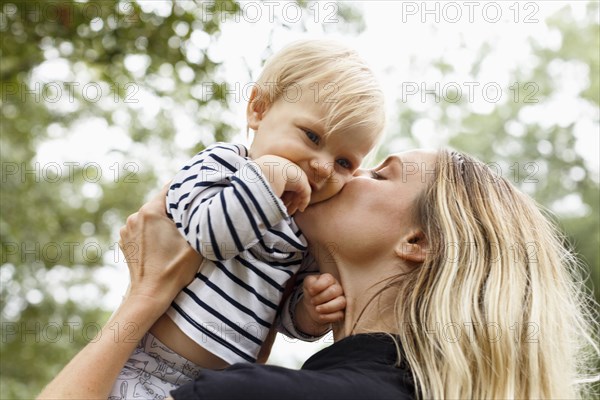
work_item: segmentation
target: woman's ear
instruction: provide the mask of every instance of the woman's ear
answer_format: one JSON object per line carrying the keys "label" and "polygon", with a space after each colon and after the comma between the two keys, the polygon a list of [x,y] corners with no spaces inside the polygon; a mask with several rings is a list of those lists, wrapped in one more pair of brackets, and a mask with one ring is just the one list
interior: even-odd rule
{"label": "woman's ear", "polygon": [[266,110],[266,102],[261,98],[259,86],[255,85],[252,89],[251,95],[247,107],[247,124],[250,129],[257,130],[264,113]]}
{"label": "woman's ear", "polygon": [[424,234],[421,230],[416,230],[410,232],[402,238],[395,250],[397,256],[406,261],[412,263],[422,263],[425,259],[429,248],[427,240]]}

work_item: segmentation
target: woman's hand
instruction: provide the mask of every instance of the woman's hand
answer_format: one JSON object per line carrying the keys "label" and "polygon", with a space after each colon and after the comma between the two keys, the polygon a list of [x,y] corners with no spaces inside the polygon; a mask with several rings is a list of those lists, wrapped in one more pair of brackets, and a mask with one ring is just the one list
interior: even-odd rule
{"label": "woman's hand", "polygon": [[202,257],[189,246],[165,212],[166,186],[161,193],[128,218],[127,223],[121,230],[121,239],[119,243],[128,263],[131,279],[130,288],[121,305],[94,340],[84,347],[40,394],[38,399],[106,399],[120,371],[139,340],[165,311],[180,290],[192,280],[202,261]]}
{"label": "woman's hand", "polygon": [[146,299],[164,312],[181,289],[191,282],[198,270],[203,258],[189,245],[178,231],[173,222],[167,217],[165,209],[165,197],[168,188],[167,184],[158,195],[146,204],[136,213],[129,216],[125,226],[121,228],[119,244],[125,256],[129,267],[131,284],[126,297]]}

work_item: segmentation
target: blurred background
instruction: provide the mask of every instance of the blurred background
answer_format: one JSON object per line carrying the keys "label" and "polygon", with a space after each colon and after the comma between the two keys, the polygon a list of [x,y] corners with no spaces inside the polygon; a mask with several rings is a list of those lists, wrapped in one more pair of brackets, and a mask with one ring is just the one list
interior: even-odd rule
{"label": "blurred background", "polygon": [[[187,158],[215,141],[247,142],[244,110],[250,87],[266,58],[294,39],[328,37],[349,43],[366,58],[385,87],[388,117],[386,139],[374,162],[385,154],[417,147],[451,146],[479,157],[550,211],[585,266],[588,287],[600,301],[600,142],[600,10],[598,1],[441,2],[227,1],[8,1],[1,2],[0,17],[1,135],[0,302],[2,337],[0,344],[0,398],[32,398],[84,344],[93,339],[119,302],[129,277],[117,244],[119,227],[183,165]],[[309,345],[279,337],[269,362],[297,368],[314,352],[332,342],[331,336]]]}

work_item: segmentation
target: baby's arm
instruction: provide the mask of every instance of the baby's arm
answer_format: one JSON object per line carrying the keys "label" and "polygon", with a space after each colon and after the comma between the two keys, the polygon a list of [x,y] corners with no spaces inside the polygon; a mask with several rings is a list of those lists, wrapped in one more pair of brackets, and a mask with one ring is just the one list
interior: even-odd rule
{"label": "baby's arm", "polygon": [[288,215],[292,215],[298,210],[303,211],[308,205],[310,201],[311,189],[306,175],[300,167],[285,158],[273,155],[267,155],[257,158],[255,161],[270,184],[272,189],[276,195],[282,199],[288,211]]}
{"label": "baby's arm", "polygon": [[[231,144],[217,144],[196,155],[189,164],[178,173],[169,190],[167,197],[167,210],[180,231],[191,245],[207,259],[217,261],[229,259],[257,243],[272,226],[287,217],[285,206],[279,198],[286,191],[292,190],[286,180],[281,181],[283,162],[267,162],[267,167],[278,173],[265,173],[265,165],[247,160],[244,149]],[[307,205],[310,194],[310,187],[307,182],[302,187],[309,190],[305,196]],[[272,183],[269,175],[276,179]]]}
{"label": "baby's arm", "polygon": [[319,275],[317,263],[311,253],[305,253],[302,266],[295,277],[290,296],[284,296],[281,312],[276,322],[277,331],[289,337],[300,339],[304,341],[315,341],[329,331],[330,323],[343,320],[346,303],[342,287],[332,275],[328,274]]}
{"label": "baby's arm", "polygon": [[344,312],[346,305],[346,300],[343,294],[343,290],[339,282],[330,274],[327,273],[318,275],[310,275],[305,278],[303,284],[303,296],[296,306],[295,317],[295,322],[296,328],[306,334],[313,336],[321,336],[331,329],[330,324],[336,322],[341,321],[344,317]]}

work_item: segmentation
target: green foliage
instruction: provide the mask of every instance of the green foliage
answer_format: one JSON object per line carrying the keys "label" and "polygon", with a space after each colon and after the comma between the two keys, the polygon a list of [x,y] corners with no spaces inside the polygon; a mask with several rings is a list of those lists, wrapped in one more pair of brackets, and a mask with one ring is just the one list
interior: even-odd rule
{"label": "green foliage", "polygon": [[[105,264],[118,264],[117,231],[129,214],[137,210],[149,192],[159,187],[166,159],[176,167],[186,158],[176,140],[183,114],[189,123],[185,128],[194,144],[183,149],[189,155],[202,149],[206,144],[230,138],[234,130],[226,118],[229,96],[219,61],[213,55],[223,24],[242,10],[234,0],[204,1],[175,0],[171,2],[87,1],[3,1],[0,10],[0,105],[0,158],[2,162],[0,201],[0,308],[2,319],[2,339],[0,343],[0,398],[32,398],[97,331],[108,315],[98,306],[107,288],[97,283],[96,274]],[[431,119],[431,110],[440,109],[436,123],[453,131],[448,143],[489,162],[497,162],[507,177],[548,207],[569,198],[581,200],[576,212],[558,214],[559,222],[589,269],[600,301],[600,196],[597,176],[592,176],[580,155],[574,149],[575,127],[522,122],[519,115],[529,107],[547,103],[560,87],[546,69],[552,61],[577,61],[588,67],[589,84],[578,96],[593,107],[600,105],[600,29],[591,16],[584,25],[563,9],[548,22],[562,34],[562,46],[556,51],[531,43],[539,63],[529,71],[513,73],[512,81],[520,84],[503,90],[518,99],[499,104],[488,114],[477,114],[466,101],[434,103],[427,111],[414,111],[402,103],[397,116],[405,149],[419,144],[418,138],[406,135],[420,118]],[[98,146],[97,136],[107,135],[101,142],[110,161],[95,158],[84,148],[70,159],[45,161],[40,150],[45,145],[73,140],[72,132],[89,136],[88,147]],[[360,12],[350,3],[336,3],[336,24],[323,24],[324,32],[340,31],[353,34],[365,29]],[[432,61],[432,66],[444,76],[453,73],[453,61],[446,56]],[[490,49],[490,44],[483,45],[471,70],[475,79]],[[86,127],[93,118],[101,132],[75,132]],[[316,3],[300,0],[307,19]],[[292,29],[285,20],[276,19],[272,28]],[[80,293],[93,294],[99,300],[89,305]],[[591,2],[588,16],[598,15],[598,2]],[[333,9],[320,7],[321,22]],[[56,72],[50,79],[43,74],[50,69]],[[265,55],[271,52],[270,43],[264,43]],[[101,98],[94,97],[100,87]],[[506,129],[513,124],[520,129]]]}
{"label": "green foliage", "polygon": [[[82,346],[92,339],[107,317],[100,302],[107,289],[97,282],[97,273],[107,264],[122,262],[116,244],[119,229],[128,215],[137,210],[150,192],[163,185],[156,181],[161,172],[177,165],[210,142],[228,140],[234,129],[224,116],[229,110],[227,85],[220,70],[220,62],[213,56],[223,23],[240,17],[241,5],[232,0],[155,2],[151,1],[2,1],[0,12],[0,71],[1,85],[0,154],[2,161],[2,177],[0,233],[2,252],[0,267],[2,327],[0,371],[0,398],[33,398]],[[60,146],[84,136],[81,152],[68,159],[44,159],[39,147],[50,144]],[[184,129],[191,143],[178,147],[175,138]],[[348,12],[348,26],[362,23],[360,17]],[[300,2],[304,19],[310,18],[309,2]],[[101,145],[107,150],[99,156],[87,151]],[[82,132],[77,130],[88,129],[91,119],[99,129]],[[285,26],[287,21],[278,19],[272,28]],[[91,305],[84,301],[91,295],[97,298]],[[187,126],[181,127],[182,115],[187,121]],[[148,154],[160,154],[161,161]]]}
{"label": "green foliage", "polygon": [[[586,66],[584,71],[588,72],[589,84],[577,95],[583,104],[596,112],[591,119],[598,124],[597,108],[600,104],[600,85],[599,66],[600,28],[591,16],[599,14],[599,3],[593,2],[588,5],[587,20],[585,24],[575,20],[567,6],[548,19],[549,28],[558,30],[562,36],[561,48],[551,50],[532,41],[531,46],[536,63],[534,68],[513,71],[508,87],[501,87],[504,100],[493,104],[490,112],[474,111],[464,88],[461,98],[449,89],[440,102],[430,102],[424,111],[411,109],[410,104],[400,104],[399,116],[402,133],[411,132],[410,144],[418,144],[420,140],[411,130],[418,119],[434,120],[434,126],[449,128],[448,145],[474,155],[488,163],[494,170],[531,195],[542,205],[554,212],[568,239],[588,269],[591,279],[587,282],[594,287],[596,298],[600,299],[600,215],[598,211],[600,204],[598,176],[592,173],[582,156],[575,150],[577,138],[575,132],[576,121],[565,125],[553,122],[539,121],[532,122],[522,116],[537,107],[544,111],[562,93],[564,82],[553,77],[549,71],[552,62],[571,63]],[[450,82],[454,67],[444,58],[433,65],[442,75],[441,81]],[[472,69],[473,77],[477,78],[481,65],[489,53],[489,45],[484,44]],[[479,91],[486,82],[476,80]],[[582,135],[599,135],[592,129]]]}

